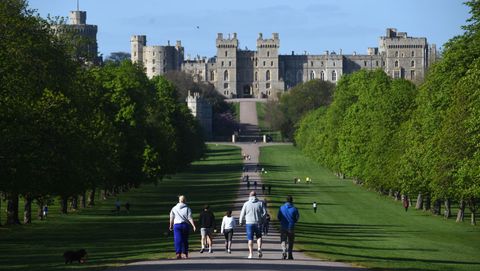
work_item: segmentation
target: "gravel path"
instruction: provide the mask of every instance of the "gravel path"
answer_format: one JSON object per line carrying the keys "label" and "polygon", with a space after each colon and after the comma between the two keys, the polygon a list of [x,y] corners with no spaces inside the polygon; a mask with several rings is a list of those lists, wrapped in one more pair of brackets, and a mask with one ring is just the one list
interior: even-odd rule
{"label": "gravel path", "polygon": [[[366,270],[362,268],[352,267],[347,264],[335,262],[329,262],[311,258],[301,252],[295,251],[293,255],[296,260],[285,260],[281,259],[280,237],[278,231],[275,230],[275,225],[271,225],[269,235],[263,237],[263,258],[247,259],[248,253],[247,243],[245,235],[245,227],[244,225],[235,229],[231,255],[225,252],[223,235],[217,234],[214,239],[213,249],[213,253],[205,253],[201,254],[197,251],[190,252],[188,260],[165,260],[138,262],[114,269],[109,270],[135,271],[152,270],[247,270],[251,271],[262,270],[266,271],[273,270],[289,270],[293,271],[302,270],[348,271],[359,270]],[[259,156],[259,147],[265,144],[247,143],[239,143],[234,144],[242,148],[242,153],[250,155],[250,160],[244,160],[246,172],[242,175],[248,175],[250,180],[251,185],[250,190],[247,190],[246,183],[239,180],[241,183],[235,203],[233,212],[233,216],[238,219],[242,205],[248,198],[249,191],[254,189],[253,182],[257,180],[257,196],[263,200],[265,195],[262,192],[261,186],[262,184],[259,174],[256,170]],[[240,121],[250,129],[254,129],[257,124],[256,106],[254,101],[242,101],[240,105]],[[192,238],[200,239],[199,234],[194,234]],[[276,215],[276,211],[271,214],[272,220]],[[250,131],[243,131],[247,133]]]}

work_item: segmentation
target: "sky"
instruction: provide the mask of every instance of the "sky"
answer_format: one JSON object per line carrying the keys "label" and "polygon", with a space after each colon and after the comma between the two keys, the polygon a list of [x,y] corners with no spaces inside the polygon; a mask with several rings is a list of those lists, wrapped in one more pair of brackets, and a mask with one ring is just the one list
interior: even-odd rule
{"label": "sky", "polygon": [[[130,36],[135,35],[147,35],[147,45],[166,45],[169,40],[171,44],[180,39],[185,49],[185,57],[205,56],[210,57],[216,55],[215,40],[218,33],[237,33],[241,48],[255,50],[258,33],[263,33],[263,38],[270,38],[273,31],[280,34],[280,54],[291,54],[292,50],[297,54],[321,54],[327,50],[351,54],[355,51],[360,54],[366,54],[367,47],[378,47],[378,37],[385,35],[386,28],[394,28],[413,37],[426,37],[429,43],[435,43],[439,48],[451,38],[463,33],[461,27],[470,16],[468,7],[461,0],[295,0],[113,0],[79,0],[80,10],[87,11],[87,24],[98,25],[97,39],[100,53],[105,57],[114,52],[130,52]],[[41,16],[61,16],[68,17],[69,11],[76,10],[78,0],[29,0],[30,8],[36,9]]]}

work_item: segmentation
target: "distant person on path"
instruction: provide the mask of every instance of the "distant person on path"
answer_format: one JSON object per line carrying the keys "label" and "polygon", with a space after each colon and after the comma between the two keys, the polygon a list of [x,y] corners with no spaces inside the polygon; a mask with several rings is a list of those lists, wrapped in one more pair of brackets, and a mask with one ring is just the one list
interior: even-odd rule
{"label": "distant person on path", "polygon": [[271,190],[272,186],[270,185],[268,185],[268,194],[270,195],[271,194]]}
{"label": "distant person on path", "polygon": [[209,204],[205,204],[203,211],[200,214],[199,222],[200,226],[201,236],[201,248],[200,253],[203,253],[205,249],[205,245],[207,242],[209,250],[209,253],[213,253],[212,246],[213,239],[212,236],[212,232],[215,228],[215,217],[213,213],[209,208]]}
{"label": "distant person on path", "polygon": [[[294,230],[295,224],[299,218],[299,213],[297,208],[293,204],[293,199],[290,195],[286,198],[287,202],[279,208],[279,211],[277,217],[281,224],[281,235],[282,257],[283,259],[287,259],[287,251],[288,253],[288,259],[293,260],[293,248],[295,235]],[[288,249],[286,244],[288,241]]]}
{"label": "distant person on path", "polygon": [[265,194],[266,187],[265,184],[262,184],[262,194]]}
{"label": "distant person on path", "polygon": [[115,208],[117,213],[121,212],[120,211],[121,203],[118,197],[115,202]]}
{"label": "distant person on path", "polygon": [[48,215],[48,205],[45,205],[43,208],[43,218],[46,219]]}
{"label": "distant person on path", "polygon": [[192,225],[194,233],[196,231],[196,227],[192,218],[192,214],[191,209],[187,206],[186,201],[186,197],[180,194],[179,199],[179,203],[172,208],[170,212],[170,218],[169,229],[174,232],[174,242],[176,254],[176,259],[181,259],[182,253],[185,255],[185,258],[188,258],[188,247],[189,227],[188,222]]}
{"label": "distant person on path", "polygon": [[225,249],[227,253],[231,254],[231,249],[234,230],[235,226],[236,228],[236,223],[234,217],[232,217],[232,211],[228,210],[222,220],[221,229],[221,233],[224,234],[225,240]]}
{"label": "distant person on path", "polygon": [[251,181],[247,180],[247,190],[250,190],[250,182]]}
{"label": "distant person on path", "polygon": [[257,190],[257,181],[254,181],[254,190]]}
{"label": "distant person on path", "polygon": [[125,204],[125,208],[127,212],[128,214],[131,206],[129,202],[127,201]]}
{"label": "distant person on path", "polygon": [[269,214],[267,213],[264,220],[263,225],[263,233],[266,237],[268,235],[269,229],[269,225],[271,218]]}
{"label": "distant person on path", "polygon": [[405,212],[407,212],[409,207],[409,202],[408,197],[407,195],[403,195],[402,197],[403,207],[405,208]]}
{"label": "distant person on path", "polygon": [[314,213],[318,212],[317,211],[317,204],[315,200],[312,205]]}
{"label": "distant person on path", "polygon": [[258,200],[255,191],[251,191],[249,195],[249,201],[245,202],[242,208],[239,219],[239,225],[242,225],[243,220],[245,219],[246,228],[246,232],[248,243],[249,253],[248,257],[250,260],[253,256],[253,247],[254,233],[257,240],[258,258],[260,258],[263,256],[261,248],[262,246],[262,235],[261,230],[259,226],[262,222],[266,214],[266,210],[262,201]]}

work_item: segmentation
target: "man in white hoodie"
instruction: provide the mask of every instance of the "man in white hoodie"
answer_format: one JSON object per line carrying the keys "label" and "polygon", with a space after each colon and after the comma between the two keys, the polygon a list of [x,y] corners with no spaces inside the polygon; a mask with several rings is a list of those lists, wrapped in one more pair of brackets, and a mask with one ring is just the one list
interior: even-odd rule
{"label": "man in white hoodie", "polygon": [[171,210],[170,215],[170,222],[169,229],[174,232],[174,242],[176,253],[176,258],[181,259],[182,252],[185,256],[185,258],[188,258],[188,245],[189,227],[188,222],[192,225],[194,233],[196,231],[196,227],[192,218],[192,213],[190,208],[186,204],[186,200],[185,196],[181,195],[179,197],[179,203],[174,206]]}
{"label": "man in white hoodie", "polygon": [[249,195],[249,201],[245,202],[242,208],[239,219],[239,225],[242,225],[244,219],[245,219],[247,238],[248,242],[249,254],[248,258],[251,259],[253,254],[253,247],[254,233],[257,239],[258,251],[258,257],[260,258],[263,256],[261,248],[262,246],[262,235],[260,226],[263,222],[263,220],[267,213],[263,201],[258,200],[255,191],[251,191]]}

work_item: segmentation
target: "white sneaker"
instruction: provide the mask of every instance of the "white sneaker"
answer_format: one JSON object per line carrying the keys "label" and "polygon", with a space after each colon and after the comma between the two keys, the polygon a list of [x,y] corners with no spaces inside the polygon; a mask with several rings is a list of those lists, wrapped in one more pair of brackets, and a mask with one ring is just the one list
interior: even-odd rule
{"label": "white sneaker", "polygon": [[250,253],[247,258],[250,259],[254,258],[253,257]]}
{"label": "white sneaker", "polygon": [[231,254],[231,250],[229,248],[227,252],[230,254]]}

